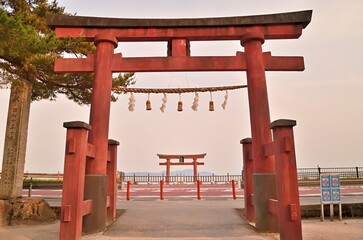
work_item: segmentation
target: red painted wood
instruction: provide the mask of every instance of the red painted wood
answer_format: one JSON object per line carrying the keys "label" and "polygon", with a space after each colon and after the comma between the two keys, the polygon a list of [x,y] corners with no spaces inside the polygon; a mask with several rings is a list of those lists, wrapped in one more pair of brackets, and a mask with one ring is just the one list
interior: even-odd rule
{"label": "red painted wood", "polygon": [[[172,163],[171,161],[170,165],[194,165],[194,163],[193,162],[189,163]],[[204,163],[202,162],[197,162],[197,165],[204,165]],[[167,165],[167,163],[159,163],[159,165]]]}
{"label": "red painted wood", "polygon": [[186,56],[187,54],[187,39],[173,39],[171,40],[172,46],[172,56]]}
{"label": "red painted wood", "polygon": [[177,38],[182,39],[186,38],[191,41],[216,40],[240,40],[241,36],[249,32],[254,31],[257,29],[263,33],[266,39],[296,39],[301,36],[303,27],[301,24],[290,25],[287,24],[283,25],[279,25],[251,26],[253,27],[244,26],[214,27],[172,28],[121,28],[117,29],[113,28],[66,28],[56,27],[56,36],[62,38],[69,36],[73,38],[83,37],[87,41],[93,41],[96,35],[109,33],[116,37],[118,41],[122,42],[123,41],[166,41]]}
{"label": "red painted wood", "polygon": [[269,199],[269,211],[274,214],[277,215],[279,215],[279,205],[277,200],[275,199]]}
{"label": "red painted wood", "polygon": [[194,179],[194,183],[196,180],[198,179],[196,179],[198,175],[197,168],[198,162],[197,164],[197,160],[195,157],[193,160],[193,167]]}
{"label": "red painted wood", "polygon": [[275,143],[271,142],[269,143],[268,143],[263,146],[264,154],[265,157],[269,156],[274,155],[274,144]]}
{"label": "red painted wood", "polygon": [[269,128],[270,121],[270,117],[268,100],[266,83],[265,70],[262,49],[262,44],[264,41],[263,36],[261,32],[252,32],[245,36],[241,42],[245,49],[246,54],[247,68],[248,68],[247,72],[248,94],[249,100],[250,116],[252,139],[252,147],[254,162],[254,173],[273,173],[275,170],[274,160],[273,156],[265,157],[262,146],[272,141],[271,132]]}
{"label": "red painted wood", "polygon": [[[247,67],[245,54],[242,52],[237,52],[236,56],[204,57],[191,56],[151,57],[122,58],[121,54],[115,54],[112,59],[111,68],[111,72],[159,72],[182,71],[246,71]],[[266,71],[304,71],[304,62],[302,57],[281,57],[271,56],[270,51],[263,54],[264,67]],[[84,73],[88,72],[90,73],[94,71],[94,54],[88,54],[87,58],[69,59],[56,59],[55,64],[54,71],[58,73]]]}
{"label": "red painted wood", "polygon": [[98,174],[105,175],[106,171],[108,148],[109,114],[110,116],[110,104],[112,81],[111,63],[114,52],[114,44],[107,41],[102,42],[100,37],[98,40],[101,41],[97,44],[96,57],[95,59],[93,87],[91,102],[90,119],[90,125],[93,127],[89,134],[89,142],[97,147],[95,154],[95,158],[92,160],[87,162],[86,170],[87,174]]}
{"label": "red painted wood", "polygon": [[277,195],[279,206],[279,219],[280,239],[298,240],[302,238],[301,219],[301,215],[299,197],[297,175],[295,149],[294,144],[293,127],[273,127],[273,132],[275,147],[276,175]]}
{"label": "red painted wood", "polygon": [[166,183],[168,186],[170,179],[170,159],[167,159],[166,166]]}
{"label": "red painted wood", "polygon": [[61,208],[60,234],[59,237],[60,240],[72,240],[81,239],[82,233],[82,223],[84,200],[84,188],[85,170],[87,151],[87,137],[88,131],[83,128],[67,128],[66,144],[66,150],[64,166],[63,184]]}
{"label": "red painted wood", "polygon": [[110,221],[116,219],[116,211],[117,189],[117,145],[115,144],[109,144],[108,147],[108,152],[109,160],[107,163],[108,186],[108,191],[107,191],[109,206],[108,204],[109,208],[107,210],[107,219]]}
{"label": "red painted wood", "polygon": [[86,200],[83,202],[82,209],[82,215],[84,216],[90,214],[92,211],[93,201],[91,200]]}
{"label": "red painted wood", "polygon": [[254,222],[255,218],[253,203],[253,199],[250,197],[253,193],[253,182],[252,178],[254,169],[253,167],[252,150],[252,143],[243,143],[243,172],[244,194],[245,198],[244,205],[244,211],[246,219],[251,222]]}
{"label": "red painted wood", "polygon": [[199,201],[201,199],[200,192],[200,180],[197,180],[197,197]]}
{"label": "red painted wood", "polygon": [[163,200],[163,180],[161,180],[160,183],[160,200]]}
{"label": "red painted wood", "polygon": [[232,180],[232,185],[233,199],[236,200],[236,195],[235,186],[235,182],[236,181]]}
{"label": "red painted wood", "polygon": [[127,199],[125,200],[130,200],[130,181],[128,181],[127,184]]}

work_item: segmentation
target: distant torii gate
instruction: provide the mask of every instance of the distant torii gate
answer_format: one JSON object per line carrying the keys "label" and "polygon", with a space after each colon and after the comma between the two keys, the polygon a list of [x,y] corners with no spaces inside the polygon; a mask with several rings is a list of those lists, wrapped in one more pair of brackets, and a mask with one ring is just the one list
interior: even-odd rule
{"label": "distant torii gate", "polygon": [[[166,159],[166,162],[162,163],[159,163],[159,165],[166,165],[166,184],[169,184],[170,180],[170,166],[173,165],[193,165],[194,181],[195,183],[197,179],[197,165],[204,165],[204,162],[198,162],[197,160],[200,158],[204,158],[206,155],[206,153],[203,154],[185,155],[174,155],[162,154],[158,154],[156,155],[160,158],[158,159]],[[193,162],[184,162],[184,159],[193,159]],[[179,159],[179,162],[175,163],[176,162],[171,162],[171,159]]]}
{"label": "distant torii gate", "polygon": [[[254,218],[257,230],[263,232],[280,232],[281,239],[302,239],[300,211],[296,171],[296,165],[292,127],[295,121],[279,121],[271,123],[270,118],[265,71],[304,71],[304,57],[277,57],[262,51],[262,45],[266,40],[277,39],[297,39],[302,35],[302,31],[311,22],[312,10],[305,11],[265,15],[219,18],[181,19],[121,19],[52,15],[47,15],[47,22],[50,27],[55,28],[57,37],[83,38],[84,41],[93,42],[97,49],[95,54],[89,54],[87,58],[65,59],[56,59],[54,71],[58,73],[94,73],[90,118],[90,124],[65,124],[69,129],[67,136],[65,169],[69,169],[77,174],[64,173],[64,179],[70,178],[68,185],[63,184],[60,237],[61,240],[81,239],[82,224],[88,233],[97,232],[106,229],[107,206],[115,206],[114,194],[108,195],[106,188],[115,193],[116,189],[108,183],[107,168],[107,161],[109,154],[108,138],[112,76],[112,72],[163,72],[186,71],[247,71],[247,77],[251,130],[252,139],[241,141],[246,144],[245,160],[250,162],[249,175],[253,177],[246,178],[245,186],[253,182],[248,198],[254,210]],[[119,54],[114,54],[114,48],[118,47],[118,42],[151,42],[162,41],[168,43],[167,57],[136,57],[126,58]],[[226,40],[239,40],[245,51],[238,51],[235,56],[191,56],[190,41],[224,41]],[[87,130],[89,134],[87,143]]]}

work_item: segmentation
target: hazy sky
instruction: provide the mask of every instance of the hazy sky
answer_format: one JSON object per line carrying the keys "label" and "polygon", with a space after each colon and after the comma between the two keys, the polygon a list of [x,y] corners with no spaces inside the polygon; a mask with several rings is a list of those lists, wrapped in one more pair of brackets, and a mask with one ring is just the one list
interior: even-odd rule
{"label": "hazy sky", "polygon": [[[294,129],[298,167],[326,167],[363,166],[363,99],[362,64],[363,48],[362,44],[363,0],[340,1],[336,0],[306,0],[302,1],[280,0],[275,1],[261,0],[250,1],[242,0],[194,0],[174,1],[170,0],[76,1],[61,0],[59,4],[66,7],[66,12],[75,12],[80,16],[96,16],[130,18],[174,18],[242,16],[296,11],[313,9],[312,21],[298,40],[267,40],[263,46],[263,51],[271,51],[273,56],[304,56],[306,70],[302,72],[267,72],[267,80],[271,120],[285,118],[297,120],[297,125]],[[204,165],[198,169],[213,172],[218,174],[239,173],[242,167],[242,159],[240,139],[250,136],[250,126],[247,89],[229,91],[228,108],[224,110],[220,107],[224,99],[224,92],[213,93],[215,112],[208,112],[209,93],[200,93],[199,112],[192,111],[193,94],[183,94],[184,112],[176,112],[178,96],[169,94],[165,114],[159,111],[162,95],[151,95],[152,111],[145,111],[146,94],[136,94],[136,104],[134,113],[127,110],[129,95],[120,96],[119,101],[111,104],[110,138],[120,141],[117,169],[124,171],[160,171],[165,169],[158,165],[157,153],[207,153]],[[78,120],[89,122],[89,106],[79,106],[60,95],[56,102],[42,101],[32,103],[31,110],[25,170],[32,172],[50,172],[63,171],[65,136],[66,131],[62,126],[63,122]],[[148,73],[136,74],[137,82],[135,86],[149,88],[222,86],[246,84],[246,72],[203,73],[187,73]],[[244,51],[237,40],[228,42],[192,42],[192,55],[235,55],[235,51]],[[122,52],[123,56],[166,56],[166,43],[120,43],[115,52]],[[9,95],[9,90],[0,90],[0,156],[2,156]],[[171,170],[185,169],[176,167]]]}

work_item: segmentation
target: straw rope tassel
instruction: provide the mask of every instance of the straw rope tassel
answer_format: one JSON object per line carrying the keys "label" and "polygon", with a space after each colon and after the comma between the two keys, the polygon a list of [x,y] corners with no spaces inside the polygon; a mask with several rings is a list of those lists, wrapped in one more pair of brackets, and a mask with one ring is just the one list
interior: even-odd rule
{"label": "straw rope tassel", "polygon": [[136,101],[134,96],[132,92],[131,91],[131,95],[129,99],[129,106],[128,108],[130,112],[133,112],[134,111],[135,103]]}
{"label": "straw rope tassel", "polygon": [[166,107],[167,99],[167,95],[164,93],[163,92],[164,97],[162,99],[162,106],[160,108],[161,112],[163,112],[163,114]]}
{"label": "straw rope tassel", "polygon": [[197,111],[198,110],[199,102],[199,95],[196,91],[195,93],[195,96],[192,107],[191,107],[193,111]]}
{"label": "straw rope tassel", "polygon": [[226,107],[228,100],[228,91],[226,91],[225,98],[224,102],[221,104],[223,105],[221,105],[224,110],[226,109]]}

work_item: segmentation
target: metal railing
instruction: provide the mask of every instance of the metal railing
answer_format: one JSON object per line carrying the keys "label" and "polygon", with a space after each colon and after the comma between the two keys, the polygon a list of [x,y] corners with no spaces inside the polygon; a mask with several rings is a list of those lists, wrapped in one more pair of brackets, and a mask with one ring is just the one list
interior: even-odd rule
{"label": "metal railing", "polygon": [[[330,168],[322,168],[319,167],[315,168],[297,168],[297,176],[298,180],[318,180],[320,175],[326,173],[336,173],[340,174],[340,177],[344,179],[363,179],[363,167],[352,167]],[[187,176],[181,175],[175,176],[170,176],[169,182],[175,182],[189,183],[196,182],[196,180],[200,180],[202,182],[214,182],[216,183],[229,182],[233,180],[238,181],[242,181],[244,175],[216,175],[212,175],[204,176]],[[119,176],[119,181],[128,182],[126,181],[145,183],[149,182],[153,183],[156,182],[160,182],[160,180],[166,181],[167,176],[154,176],[150,175],[138,176],[137,175],[127,176],[122,172]],[[53,179],[59,182],[63,180],[63,174],[58,172],[53,174],[45,173],[24,173],[24,179]],[[1,178],[1,172],[0,175]]]}
{"label": "metal railing", "polygon": [[197,181],[198,180],[201,182],[208,182],[212,183],[212,182],[216,183],[225,182],[231,182],[232,180],[237,181],[242,181],[242,175],[219,175],[197,176],[168,176],[170,177],[164,176],[149,176],[151,175],[144,176],[140,176],[134,175],[130,176],[126,176],[122,173],[120,176],[120,181],[125,182],[129,181],[135,183],[159,183],[162,179],[165,183],[169,180],[170,183],[193,183]]}
{"label": "metal railing", "polygon": [[317,167],[319,168],[298,168],[297,170],[297,174],[298,180],[315,180],[319,179],[320,175],[320,174],[329,173],[337,173],[339,174],[341,178],[352,179],[354,179],[363,178],[363,167],[352,167],[332,168],[323,168]]}

